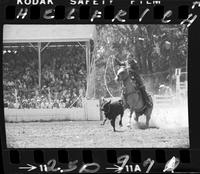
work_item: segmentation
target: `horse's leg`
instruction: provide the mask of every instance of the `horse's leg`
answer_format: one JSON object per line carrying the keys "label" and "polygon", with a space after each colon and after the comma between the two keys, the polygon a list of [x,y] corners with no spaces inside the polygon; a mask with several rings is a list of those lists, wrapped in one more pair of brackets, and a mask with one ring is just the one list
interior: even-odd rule
{"label": "horse's leg", "polygon": [[128,127],[131,128],[131,121],[133,110],[131,107],[130,111],[129,120]]}
{"label": "horse's leg", "polygon": [[[151,106],[146,109],[146,114],[145,112],[146,118],[146,123],[147,129],[149,127],[149,123],[151,116],[153,108],[153,105],[151,105]],[[151,96],[150,99],[152,104],[153,104],[153,101]]]}
{"label": "horse's leg", "polygon": [[135,112],[135,116],[134,119],[137,123],[138,122],[139,116],[139,114]]}
{"label": "horse's leg", "polygon": [[122,123],[123,112],[120,116],[119,126],[120,124],[121,128],[123,126]]}
{"label": "horse's leg", "polygon": [[115,117],[113,120],[112,118],[110,122],[112,127],[113,127],[113,131],[115,132],[116,131],[115,128]]}
{"label": "horse's leg", "polygon": [[146,114],[146,126],[148,129],[149,125],[150,116],[149,112]]}
{"label": "horse's leg", "polygon": [[154,108],[150,107],[152,108],[147,108],[147,110],[145,114],[146,118],[146,126],[148,129],[149,125],[149,122],[151,117],[152,109]]}

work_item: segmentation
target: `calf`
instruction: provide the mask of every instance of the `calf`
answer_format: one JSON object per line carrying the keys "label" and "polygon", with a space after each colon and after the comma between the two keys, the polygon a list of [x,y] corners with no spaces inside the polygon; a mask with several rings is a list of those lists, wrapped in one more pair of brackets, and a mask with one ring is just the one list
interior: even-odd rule
{"label": "calf", "polygon": [[115,129],[115,121],[117,116],[119,115],[121,116],[120,119],[119,125],[122,126],[122,119],[124,112],[124,110],[122,100],[117,101],[113,102],[111,102],[111,100],[107,102],[106,102],[102,105],[101,110],[104,111],[105,118],[102,124],[103,126],[108,118],[109,119],[115,133],[116,130]]}

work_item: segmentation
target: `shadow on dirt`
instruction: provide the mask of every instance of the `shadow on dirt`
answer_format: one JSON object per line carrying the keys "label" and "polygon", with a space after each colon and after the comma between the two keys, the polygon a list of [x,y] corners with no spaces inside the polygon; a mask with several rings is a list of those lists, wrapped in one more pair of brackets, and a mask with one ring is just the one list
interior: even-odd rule
{"label": "shadow on dirt", "polygon": [[119,130],[115,130],[115,132],[120,133],[124,132],[126,131]]}
{"label": "shadow on dirt", "polygon": [[141,130],[150,129],[159,129],[159,127],[155,126],[151,126],[147,127],[145,123],[141,123],[139,122],[134,125],[137,129],[143,129]]}

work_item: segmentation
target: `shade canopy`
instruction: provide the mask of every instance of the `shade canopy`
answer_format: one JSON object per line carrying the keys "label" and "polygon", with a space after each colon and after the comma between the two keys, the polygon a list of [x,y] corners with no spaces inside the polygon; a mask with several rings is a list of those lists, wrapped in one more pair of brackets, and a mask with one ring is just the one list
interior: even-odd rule
{"label": "shade canopy", "polygon": [[95,25],[75,25],[77,24],[71,25],[66,24],[64,25],[42,25],[38,24],[38,25],[33,24],[33,25],[29,24],[23,25],[14,25],[8,24],[10,25],[4,25],[3,30],[3,43],[16,43],[37,42],[64,42],[85,41],[89,41],[90,39],[94,39],[96,31]]}

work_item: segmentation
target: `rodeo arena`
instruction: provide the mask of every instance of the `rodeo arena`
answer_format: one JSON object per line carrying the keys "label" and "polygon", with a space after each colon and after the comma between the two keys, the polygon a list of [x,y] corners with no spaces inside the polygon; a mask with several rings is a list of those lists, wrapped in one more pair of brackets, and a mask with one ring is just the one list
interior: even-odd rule
{"label": "rodeo arena", "polygon": [[[6,131],[7,147],[12,148],[124,148],[189,148],[188,98],[187,61],[184,67],[178,66],[171,71],[169,83],[159,81],[159,77],[163,74],[168,73],[168,70],[157,72],[139,73],[143,80],[145,88],[152,100],[152,106],[150,110],[145,106],[140,94],[134,84],[134,80],[130,80],[130,85],[128,86],[129,73],[124,80],[127,67],[121,67],[114,62],[117,57],[121,62],[126,61],[126,56],[120,58],[112,52],[108,53],[109,47],[104,49],[98,45],[102,39],[99,35],[99,30],[104,26],[88,25],[5,25],[3,32],[3,83],[4,105],[4,114]],[[130,108],[124,108],[123,89],[127,90],[126,95],[127,102]],[[152,84],[158,86],[156,91],[151,90]],[[107,44],[113,42],[110,39]],[[152,78],[156,79],[151,83]],[[105,54],[101,58],[100,54]],[[97,63],[105,58],[101,63]]]}

